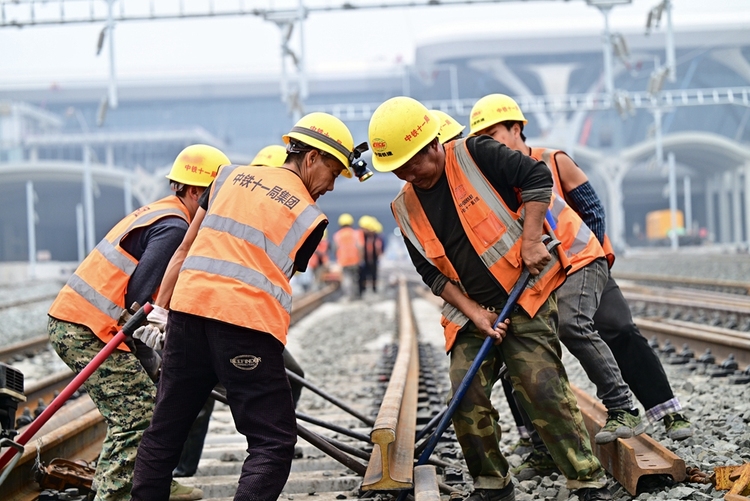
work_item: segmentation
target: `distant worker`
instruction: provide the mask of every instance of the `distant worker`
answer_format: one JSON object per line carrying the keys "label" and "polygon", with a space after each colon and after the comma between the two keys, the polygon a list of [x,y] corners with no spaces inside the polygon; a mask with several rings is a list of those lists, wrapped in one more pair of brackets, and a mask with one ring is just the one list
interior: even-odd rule
{"label": "distant worker", "polygon": [[461,124],[448,114],[440,110],[431,110],[432,113],[438,118],[440,126],[440,130],[438,134],[438,138],[441,144],[445,144],[456,139],[459,139],[463,137],[463,132],[467,126]]}
{"label": "distant worker", "polygon": [[352,176],[352,165],[356,163],[354,174],[361,178],[366,167],[356,160],[367,145],[354,146],[350,131],[341,120],[324,113],[312,113],[301,118],[283,139],[287,146],[287,159],[281,168],[230,165],[221,169],[210,189],[199,202],[201,207],[165,277],[163,298],[160,290],[159,301],[170,305],[164,351],[164,360],[154,416],[138,450],[132,494],[134,501],[165,501],[170,479],[192,422],[217,382],[227,389],[227,397],[238,431],[247,437],[248,454],[243,465],[235,500],[277,500],[289,476],[296,438],[296,423],[292,395],[282,356],[290,322],[292,299],[290,280],[297,270],[304,271],[329,222],[314,202],[333,188],[338,175]]}
{"label": "distant worker", "polygon": [[[495,345],[481,365],[452,421],[475,488],[468,501],[513,501],[514,489],[508,464],[499,447],[501,427],[490,397],[504,360],[526,407],[568,480],[568,487],[583,501],[610,499],[602,466],[592,452],[588,436],[559,355],[561,349],[556,334],[557,310],[553,291],[565,280],[565,271],[557,251],[550,253],[543,242],[545,213],[550,200],[553,179],[545,165],[509,149],[486,136],[455,140],[444,146],[438,141],[438,120],[420,103],[408,97],[395,97],[380,105],[371,116],[368,135],[373,149],[373,165],[377,171],[392,172],[407,183],[390,205],[416,269],[433,293],[446,300],[442,321],[450,363],[450,379],[454,393],[488,335],[495,339]],[[521,296],[517,308],[511,315],[508,329],[492,327],[524,265],[535,278]]]}
{"label": "distant worker", "polygon": [[[215,177],[219,167],[231,163],[219,149],[204,145],[194,145],[186,148],[178,155],[167,177],[175,194],[141,207],[121,220],[83,261],[56,298],[49,311],[48,330],[52,346],[65,363],[76,372],[80,372],[119,330],[118,321],[124,309],[136,302],[141,305],[152,300],[171,257],[180,244],[197,209],[200,196]],[[153,414],[156,386],[138,358],[155,360],[154,351],[136,339],[136,353],[123,343],[85,383],[86,389],[107,423],[107,434],[98,460],[94,482],[97,500],[110,501],[130,499],[136,451]],[[163,499],[201,499],[202,491],[173,482],[167,483]],[[153,377],[158,364],[148,367]]]}
{"label": "distant worker", "polygon": [[352,215],[348,213],[344,213],[339,216],[338,223],[340,229],[333,234],[333,249],[335,253],[336,260],[341,269],[341,285],[344,297],[352,300],[358,297],[359,272],[363,257],[364,236],[361,230],[353,228],[354,223],[354,219]]}
{"label": "distant worker", "polygon": [[324,282],[323,278],[325,273],[328,271],[329,263],[329,241],[327,232],[327,228],[321,240],[309,262],[308,268],[312,270],[315,278],[314,282],[316,287],[320,287]]}
{"label": "distant worker", "polygon": [[379,259],[383,252],[383,244],[378,232],[380,224],[377,219],[371,216],[365,215],[359,219],[358,224],[363,234],[363,257],[359,272],[359,295],[362,296],[370,283],[373,292],[377,292],[378,263]]}
{"label": "distant worker", "polygon": [[[602,351],[588,334],[581,338],[579,330],[567,327],[572,323],[586,325],[595,331],[610,349],[605,352],[608,359],[610,350],[621,372],[622,377],[645,408],[648,421],[664,420],[669,437],[678,440],[691,436],[693,432],[689,421],[680,413],[681,405],[674,396],[661,363],[635,325],[629,308],[608,268],[605,282],[598,307],[590,321],[582,322],[578,306],[578,294],[570,287],[573,283],[570,278],[558,292],[558,300],[560,311],[560,338],[581,363],[592,381],[596,383],[601,398],[602,386],[615,383],[609,378],[612,372],[604,369],[598,360]],[[585,174],[568,155],[561,151],[542,148],[531,148],[526,145],[523,130],[526,120],[516,102],[508,96],[495,94],[480,99],[472,110],[472,134],[487,134],[509,147],[546,163],[553,174],[555,195],[564,199],[596,237],[604,251],[610,268],[614,261],[614,252],[605,231],[606,220],[603,206]],[[633,418],[609,406],[608,422],[597,436],[597,442],[602,443],[616,439],[624,422],[631,423]]]}

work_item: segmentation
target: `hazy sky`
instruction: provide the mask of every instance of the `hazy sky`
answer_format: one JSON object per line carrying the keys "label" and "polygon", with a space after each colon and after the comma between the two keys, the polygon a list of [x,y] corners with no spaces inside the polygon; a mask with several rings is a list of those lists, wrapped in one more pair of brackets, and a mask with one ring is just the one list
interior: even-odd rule
{"label": "hazy sky", "polygon": [[[603,22],[601,14],[581,0],[567,1],[537,1],[483,5],[312,13],[305,24],[306,55],[309,72],[355,72],[364,69],[388,69],[413,60],[415,47],[424,42],[483,34],[532,33],[549,30],[592,33],[602,30]],[[279,30],[275,24],[253,16],[244,17],[119,23],[115,30],[116,70],[120,80],[138,80],[160,78],[188,78],[209,79],[211,75],[245,77],[278,74],[280,66]],[[0,28],[0,88],[31,84],[42,87],[61,82],[107,79],[108,72],[107,46],[97,58],[96,43],[103,24],[82,24],[48,27]],[[673,0],[675,29],[699,25],[735,24],[750,26],[750,0]],[[610,15],[613,30],[643,29],[648,12],[659,0],[634,0],[631,5],[616,7]],[[244,0],[247,6],[268,6],[272,0]],[[143,0],[130,0],[124,5],[131,11],[131,5],[145,4]],[[164,7],[174,0],[157,0],[156,5]],[[275,0],[275,6],[288,5],[289,0]],[[219,5],[240,0],[214,0]],[[315,0],[333,5],[340,3],[334,0]],[[88,2],[78,2],[80,6],[88,8]],[[186,3],[209,3],[187,0]]]}

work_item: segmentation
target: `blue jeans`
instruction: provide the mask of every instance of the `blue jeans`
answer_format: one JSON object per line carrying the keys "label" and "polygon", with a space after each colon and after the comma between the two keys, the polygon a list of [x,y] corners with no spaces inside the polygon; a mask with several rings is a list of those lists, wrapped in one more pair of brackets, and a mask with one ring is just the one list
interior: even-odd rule
{"label": "blue jeans", "polygon": [[633,409],[632,396],[610,348],[603,340],[595,328],[593,318],[599,307],[602,295],[609,276],[607,264],[605,258],[600,258],[570,275],[557,292],[559,319],[558,336],[567,349],[578,359],[589,378],[597,386],[597,396],[609,410]]}

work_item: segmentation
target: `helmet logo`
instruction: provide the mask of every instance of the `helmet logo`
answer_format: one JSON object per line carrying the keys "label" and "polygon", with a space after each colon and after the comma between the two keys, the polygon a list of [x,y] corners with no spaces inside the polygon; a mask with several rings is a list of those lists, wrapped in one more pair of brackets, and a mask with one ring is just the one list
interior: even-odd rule
{"label": "helmet logo", "polygon": [[378,157],[384,157],[393,156],[392,151],[388,150],[388,146],[386,141],[379,138],[375,138],[372,142],[373,153]]}
{"label": "helmet logo", "polygon": [[[317,127],[313,125],[313,126],[308,127],[313,131],[323,135],[327,137],[331,137],[330,136],[326,131],[321,128]],[[342,144],[341,140],[337,139],[334,140],[338,143]]]}

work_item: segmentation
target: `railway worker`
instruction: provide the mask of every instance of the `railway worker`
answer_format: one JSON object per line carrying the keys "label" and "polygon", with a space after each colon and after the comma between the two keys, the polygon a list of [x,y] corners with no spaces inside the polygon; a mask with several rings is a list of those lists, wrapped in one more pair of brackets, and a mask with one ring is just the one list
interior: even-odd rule
{"label": "railway worker", "polygon": [[329,242],[327,230],[324,233],[322,238],[309,262],[309,268],[313,270],[315,278],[315,287],[319,288],[323,285],[324,279],[323,281],[324,274],[328,271],[329,263]]}
{"label": "railway worker", "polygon": [[[664,420],[669,438],[680,440],[693,434],[689,421],[681,413],[681,405],[674,396],[660,361],[634,323],[628,306],[609,270],[614,261],[614,252],[605,231],[605,214],[602,204],[584,172],[564,152],[542,148],[531,148],[526,145],[523,129],[527,122],[520,108],[512,98],[498,93],[481,98],[472,109],[471,134],[486,134],[509,147],[546,163],[553,174],[555,195],[564,199],[580,217],[602,246],[607,259],[605,282],[598,308],[591,318],[582,319],[578,310],[580,300],[578,290],[570,288],[574,283],[571,276],[558,292],[561,324],[560,339],[581,362],[589,377],[597,386],[599,395],[609,410],[608,422],[596,438],[599,443],[616,440],[622,421],[629,422],[633,419],[603,398],[602,386],[622,384],[611,379],[615,371],[601,367],[602,353],[606,355],[607,365],[616,362],[624,380],[644,407],[649,421]],[[602,350],[599,340],[591,336],[593,330],[606,344],[608,349]],[[571,321],[587,327],[585,331],[571,327]]]}
{"label": "railway worker", "polygon": [[340,229],[335,232],[333,236],[333,249],[338,264],[341,268],[341,284],[344,297],[354,300],[358,297],[359,270],[363,259],[363,254],[364,236],[361,230],[353,228],[354,223],[354,219],[352,215],[348,213],[342,213],[338,219],[338,224]]}
{"label": "railway worker", "polygon": [[[498,446],[501,432],[497,412],[492,406],[489,396],[504,361],[525,405],[568,480],[568,486],[581,500],[610,499],[602,466],[592,452],[588,435],[560,358],[560,346],[556,335],[557,309],[553,291],[565,280],[565,270],[556,251],[550,254],[543,242],[545,213],[550,200],[553,179],[545,166],[486,137],[459,139],[442,146],[437,137],[440,124],[422,104],[408,97],[394,97],[379,106],[370,120],[369,135],[375,170],[393,173],[407,183],[391,205],[415,267],[431,290],[446,301],[442,320],[450,362],[450,380],[455,391],[487,335],[497,340],[453,418],[453,424],[475,487],[469,501],[506,501],[514,499],[509,466]],[[535,277],[519,300],[519,307],[512,313],[507,336],[491,328],[524,264]],[[520,210],[526,214],[522,223],[517,219]]]}
{"label": "railway worker", "polygon": [[[203,405],[191,427],[180,455],[180,460],[172,473],[174,477],[192,477],[197,472],[214,406],[215,400],[209,397]],[[188,233],[167,267],[166,275],[173,277],[164,280],[159,288],[159,294],[153,306],[158,311],[152,315],[166,317],[177,274],[193,241],[206,213],[206,209],[200,205],[191,224],[192,232],[188,228]],[[271,167],[281,167],[286,160],[286,147],[274,144],[261,148],[249,165]],[[163,325],[157,322],[150,327],[141,327],[134,336],[144,338],[151,347],[161,350],[164,343]],[[301,377],[305,377],[305,373],[289,351],[284,349],[284,366]],[[295,408],[302,392],[302,385],[296,382],[290,381]],[[219,384],[217,388],[221,394],[226,392]],[[199,204],[205,204],[205,199],[201,198]]]}
{"label": "railway worker", "polygon": [[378,261],[383,251],[382,240],[377,233],[379,222],[373,216],[365,215],[358,220],[358,225],[363,235],[363,256],[359,271],[359,295],[362,296],[367,288],[369,281],[373,292],[377,293],[377,273]]}
{"label": "railway worker", "polygon": [[366,145],[354,148],[351,133],[341,121],[326,113],[304,115],[284,138],[288,155],[282,168],[231,166],[222,168],[209,191],[200,201],[201,208],[165,275],[165,283],[174,282],[173,291],[166,291],[163,300],[170,304],[162,370],[154,415],[141,443],[136,460],[133,499],[143,501],[165,501],[173,468],[194,418],[217,382],[227,389],[227,397],[238,431],[247,437],[248,451],[234,500],[277,499],[289,475],[296,439],[296,421],[282,354],[290,321],[291,299],[290,280],[296,270],[304,270],[329,221],[314,202],[333,187],[338,176],[352,177],[351,166]]}
{"label": "railway worker", "polygon": [[[194,145],[186,148],[178,155],[168,176],[174,194],[138,209],[116,224],[80,265],[56,298],[49,311],[48,330],[52,347],[71,369],[79,373],[118,331],[118,319],[125,306],[152,300],[171,257],[181,242],[198,207],[198,199],[214,178],[219,167],[231,163],[219,149],[204,145]],[[107,434],[98,461],[94,481],[97,501],[129,500],[136,450],[153,412],[156,386],[130,348],[123,343],[85,383],[88,392],[107,422]],[[201,499],[201,491],[172,482],[171,489],[173,499]],[[153,351],[136,341],[138,357],[153,355]]]}

